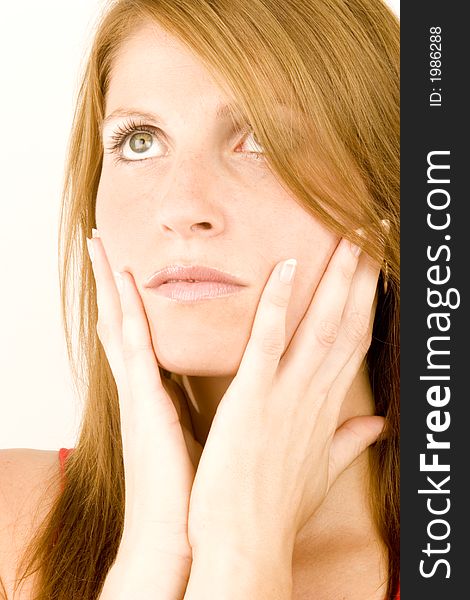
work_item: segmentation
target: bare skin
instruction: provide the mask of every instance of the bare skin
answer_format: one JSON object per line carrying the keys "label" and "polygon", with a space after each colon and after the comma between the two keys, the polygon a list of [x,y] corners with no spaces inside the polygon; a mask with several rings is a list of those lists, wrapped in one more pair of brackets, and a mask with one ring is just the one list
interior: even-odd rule
{"label": "bare skin", "polygon": [[[302,597],[303,592],[310,593],[313,588],[320,597],[331,598],[338,592],[338,597],[361,598],[367,597],[381,599],[384,592],[382,585],[385,579],[385,569],[378,536],[374,531],[366,497],[367,466],[365,453],[356,448],[358,439],[364,438],[358,447],[366,448],[381,430],[375,427],[375,417],[367,417],[363,414],[373,414],[371,399],[369,394],[369,406],[361,408],[362,416],[352,420],[348,419],[348,423],[356,422],[361,424],[349,441],[339,445],[344,448],[335,459],[334,464],[342,464],[332,477],[332,481],[337,481],[329,490],[333,498],[333,490],[337,489],[337,505],[330,509],[323,503],[325,499],[322,492],[316,489],[316,477],[312,478],[314,499],[313,507],[307,501],[306,510],[314,513],[313,518],[307,520],[296,533],[295,548],[288,555],[288,565],[285,572],[290,573],[293,558],[293,593],[295,598]],[[364,256],[358,261],[351,254],[345,241],[336,248],[335,254],[322,278],[322,284],[316,294],[307,314],[302,321],[302,326],[296,334],[289,349],[283,357],[285,372],[288,372],[285,361],[290,359],[291,367],[297,363],[293,358],[296,347],[300,358],[305,350],[301,346],[307,342],[299,336],[299,331],[304,333],[303,337],[312,335],[307,321],[315,320],[315,314],[324,310],[332,310],[332,302],[338,304],[338,297],[346,297],[349,292],[348,309],[341,308],[342,303],[334,309],[344,311],[347,315],[352,306],[363,313],[370,310],[369,327],[371,327],[375,306],[370,306],[373,300],[378,268],[368,257]],[[221,429],[222,417],[218,415],[218,427],[212,423],[209,435],[218,450],[207,455],[207,439],[202,457],[206,456],[206,463],[201,472],[201,462],[197,463],[196,481],[199,476],[198,493],[193,483],[191,495],[192,514],[207,516],[206,508],[210,505],[209,515],[217,513],[217,502],[213,504],[218,492],[212,497],[205,495],[204,488],[206,484],[202,484],[202,489],[204,493],[201,498],[201,473],[205,474],[211,488],[214,488],[214,482],[227,480],[220,485],[223,490],[229,485],[234,484],[230,480],[233,469],[225,464],[223,472],[214,474],[211,470],[216,466],[219,454],[225,452],[224,447],[227,443],[227,434],[231,434],[232,439],[230,443],[235,443],[224,462],[230,457],[231,461],[240,449],[242,460],[249,456],[245,450],[247,427],[251,422],[250,407],[239,403],[248,391],[246,386],[243,394],[232,392],[233,400],[227,404],[228,390],[224,396],[225,406],[232,406],[234,420],[230,415],[226,424],[229,430],[222,428],[222,437],[218,442],[214,442],[214,432]],[[155,388],[154,394],[158,389],[157,382],[158,378],[155,360],[150,358],[151,348],[147,322],[143,320],[143,307],[142,300],[130,274],[125,273],[126,292],[121,298],[123,313],[123,334],[122,339],[127,357],[133,359],[127,370],[131,387],[136,388],[136,395],[147,395]],[[104,285],[104,279],[108,280],[109,291],[98,293],[101,298],[100,303],[105,320],[110,321],[111,315],[117,311],[116,298],[110,284],[110,267],[98,266],[97,256],[101,262],[105,257],[102,240],[94,239],[95,259],[94,265],[95,275],[99,281],[103,280],[103,284],[98,284],[98,289]],[[238,507],[242,505],[235,498],[232,508],[221,512],[225,515],[229,513],[231,522],[220,523],[211,533],[205,526],[203,535],[210,543],[206,546],[203,539],[202,548],[211,547],[211,543],[217,541],[217,556],[220,557],[223,545],[218,536],[214,536],[214,531],[224,531],[224,541],[231,539],[229,533],[239,528],[243,521],[238,513]],[[348,366],[343,377],[335,379],[335,390],[348,389],[353,399],[356,393],[358,398],[363,396],[357,384],[357,375],[350,380],[353,373],[362,371],[363,363],[357,361],[364,355],[367,346],[364,339],[353,353],[354,360]],[[271,331],[275,323],[267,321],[269,298],[276,286],[275,271],[263,292],[257,312],[257,318],[253,327],[252,338],[260,340],[260,329],[265,329],[264,336]],[[244,354],[245,363],[251,368],[241,366],[235,380],[243,382],[243,373],[245,378],[250,377],[252,371],[263,378],[263,371],[258,372],[263,363],[262,353],[257,359],[256,343],[251,340]],[[191,586],[191,578],[186,598],[206,597],[207,591],[201,592],[200,588],[213,580],[215,575],[222,575],[214,568],[214,564],[211,559],[208,565],[198,570],[203,573],[203,580]],[[118,352],[111,345],[110,331],[115,329],[109,323],[100,325],[101,336],[115,370],[117,382],[121,382],[119,363],[121,359],[117,360]],[[162,488],[157,485],[155,493],[151,488],[153,479],[146,477],[142,479],[140,493],[135,497],[140,504],[142,498],[146,499],[154,493],[154,500],[149,504],[145,502],[153,510],[157,502],[161,500]],[[320,372],[320,382],[332,368],[335,372],[338,367],[336,359],[330,359]],[[131,439],[124,435],[125,445],[131,446],[136,442],[140,446],[143,436],[136,433],[134,426],[134,435]],[[287,457],[296,444],[293,438],[282,451],[282,457]],[[149,408],[153,411],[152,405],[154,401],[150,404],[143,397],[140,404],[142,413],[148,413]],[[345,516],[336,533],[332,527],[340,521],[334,514],[340,510]],[[149,460],[147,455],[144,460],[134,462],[132,468],[137,472]],[[194,544],[198,536],[198,525],[194,525],[195,520],[193,515],[192,541],[194,551]],[[146,417],[143,432],[151,442],[149,435],[150,412]],[[310,413],[318,394],[313,392],[310,402],[306,401],[306,409]],[[260,440],[263,440],[262,429],[258,429],[252,442],[256,446]],[[287,418],[280,413],[276,419],[281,418],[276,427],[290,421],[291,417]],[[222,494],[223,498],[219,507],[225,509],[227,505],[227,500],[232,497]],[[278,391],[276,386],[270,393],[274,393],[273,404],[284,398],[283,394],[275,400]],[[134,519],[134,528],[145,518],[139,510],[138,519]],[[127,537],[135,542],[125,546],[131,548],[140,536],[135,534]],[[135,551],[126,553],[122,565],[128,564],[129,556],[135,555]],[[320,454],[313,449],[307,458],[319,458]],[[257,594],[266,580],[254,584]],[[257,390],[258,401],[262,398],[266,401],[266,395]],[[170,462],[175,465],[171,472],[177,471],[176,455]],[[282,519],[272,532],[274,541],[278,534],[275,529],[282,523]],[[197,444],[192,431],[186,432],[192,441]],[[193,559],[191,575],[198,572]],[[223,579],[225,586],[227,579],[231,582],[229,574],[224,573]],[[227,564],[232,564],[228,557],[221,565],[225,569]],[[265,557],[270,554],[265,547],[260,555]],[[159,460],[155,462],[154,473],[156,479]],[[286,466],[285,472],[290,480],[290,467]],[[338,422],[339,413],[333,423],[328,424],[328,428]],[[208,568],[213,573],[209,581],[207,578]],[[124,404],[124,416],[128,421],[127,409]],[[275,486],[274,490],[283,490],[283,485]],[[342,392],[340,392],[338,399],[345,402]],[[238,430],[243,443],[237,442]],[[277,440],[277,434],[273,432],[271,440]],[[354,319],[358,318],[359,313],[354,309]],[[318,433],[313,442],[318,443],[323,434],[317,439]],[[247,529],[260,532],[260,525],[258,529],[250,527]],[[233,497],[237,495],[237,486],[233,489]],[[320,356],[325,353],[325,347],[322,351],[318,348]],[[240,481],[237,485],[244,489],[244,484]],[[345,498],[349,511],[345,511]],[[153,368],[149,370],[150,362],[153,362]],[[129,453],[135,456],[135,448]],[[142,370],[147,362],[146,373]],[[287,413],[287,404],[282,412]],[[376,434],[369,428],[373,425]],[[154,439],[159,439],[156,430]],[[273,314],[280,310],[278,305]],[[258,369],[254,368],[261,359]],[[140,406],[136,401],[133,408]],[[170,512],[174,515],[174,505]],[[355,455],[357,459],[351,465]],[[147,489],[142,493],[143,485]],[[344,339],[344,334],[337,339]],[[137,387],[144,388],[137,392]],[[337,482],[342,479],[342,486]],[[238,570],[235,578],[239,579]],[[152,445],[146,447],[151,451]],[[179,494],[185,492],[180,488]],[[348,292],[350,284],[353,288]],[[346,332],[346,340],[350,337]],[[270,409],[274,412],[274,404]],[[134,373],[139,373],[138,379]],[[167,485],[164,491],[169,491]],[[236,529],[230,529],[233,524]],[[289,597],[291,592],[286,590]],[[351,274],[356,270],[353,278]],[[255,518],[254,523],[259,524]],[[205,555],[206,549],[201,554]],[[351,348],[355,348],[354,342]],[[181,415],[181,409],[177,412]],[[244,423],[246,416],[248,421]],[[352,447],[348,444],[352,441]],[[213,456],[209,460],[207,456]],[[343,471],[349,464],[349,468]],[[201,547],[200,541],[197,547]],[[296,382],[292,379],[291,384]],[[320,314],[316,317],[321,318]]]}
{"label": "bare skin", "polygon": [[[375,528],[369,505],[367,486],[369,474],[367,449],[354,463],[339,476],[320,507],[297,535],[292,561],[293,575],[293,600],[310,600],[315,589],[315,598],[327,600],[349,598],[366,598],[383,600],[385,589],[383,583],[387,576],[386,549]],[[220,398],[218,394],[230,384],[231,379],[223,383],[217,378],[212,385],[205,386],[206,378],[182,377],[178,384],[184,388],[196,439],[204,445]],[[342,406],[338,426],[355,415],[374,414],[374,402],[367,375],[363,368],[358,373]],[[211,396],[210,392],[215,390],[219,393]]]}
{"label": "bare skin", "polygon": [[21,600],[31,599],[35,578],[31,577],[26,580],[18,595],[13,596],[13,584],[19,562],[33,533],[47,513],[52,503],[60,492],[60,484],[48,486],[50,479],[58,474],[58,452],[30,449],[0,449],[0,577],[10,598]]}
{"label": "bare skin", "polygon": [[[112,115],[119,108],[134,107],[160,115],[156,124],[169,139],[156,138],[149,150],[140,157],[126,142],[119,152],[135,163],[115,163],[116,154],[105,154],[97,200],[96,221],[113,269],[131,271],[147,314],[152,340],[161,367],[186,377],[179,381],[189,397],[189,410],[196,440],[204,446],[217,408],[235,375],[248,340],[259,297],[272,267],[278,260],[292,256],[298,259],[296,282],[287,314],[286,339],[291,340],[340,240],[307,213],[293,200],[262,161],[255,162],[229,151],[243,138],[232,139],[228,125],[215,122],[215,106],[228,102],[197,59],[175,39],[153,25],[140,31],[122,47],[115,64],[106,103],[107,122],[102,132],[105,147],[116,127],[126,120]],[[349,596],[353,580],[362,592],[379,589],[386,576],[386,564],[383,557],[384,548],[374,528],[368,504],[366,451],[335,483],[321,507],[304,528],[294,552],[294,571],[311,573],[303,585],[333,585]],[[240,276],[248,285],[246,292],[235,297],[183,307],[148,293],[139,282],[157,266],[161,267],[183,256],[193,262],[217,266]],[[357,415],[374,415],[374,405],[366,371],[361,367],[341,407],[337,426]],[[344,568],[336,570],[337,561],[345,559]],[[161,255],[162,259],[153,264],[149,257]],[[197,226],[201,222],[210,223],[210,229]],[[334,577],[323,577],[331,567]],[[358,563],[369,573],[365,577]],[[313,254],[311,240],[316,240]]]}
{"label": "bare skin", "polygon": [[[142,498],[150,498],[145,508],[154,510],[161,495],[161,484],[152,489],[147,473],[142,472],[142,450],[133,448],[131,420],[139,415],[139,427],[148,434],[147,444],[165,433],[161,422],[151,430],[154,406],[148,403],[152,391],[164,403],[161,383],[173,403],[164,406],[165,423],[173,432],[167,440],[173,454],[169,464],[179,465],[181,478],[172,482],[175,500],[189,493],[202,446],[206,444],[218,406],[239,372],[240,364],[249,343],[260,297],[276,263],[294,256],[298,262],[296,278],[285,319],[285,344],[289,348],[341,241],[299,206],[264,164],[232,150],[244,140],[229,131],[229,122],[215,124],[216,106],[227,101],[200,63],[175,40],[154,27],[141,30],[122,48],[114,68],[106,104],[106,116],[123,107],[157,112],[163,119],[156,124],[165,132],[166,140],[153,136],[148,158],[136,157],[142,165],[117,164],[109,151],[105,153],[97,200],[96,219],[102,241],[94,240],[94,269],[101,317],[99,332],[119,388],[121,406],[127,406],[131,397],[138,412],[125,414],[122,428],[128,468],[126,475],[138,473],[142,485],[131,498],[139,509]],[[319,600],[383,600],[386,569],[383,544],[374,528],[368,501],[367,449],[340,473],[324,498],[315,495],[315,509],[296,534],[292,557],[294,600],[314,597]],[[247,284],[244,293],[188,307],[149,294],[141,284],[153,271],[183,257],[236,274]],[[158,380],[155,370],[142,381],[142,363],[125,368],[122,351],[121,319],[135,327],[138,317],[139,341],[148,335],[160,366],[186,377],[182,383],[188,398],[188,415],[177,387]],[[331,426],[337,428],[355,416],[374,416],[374,403],[362,359],[356,366],[347,394],[338,401],[338,411]],[[146,528],[134,518],[126,529],[122,566],[125,572],[135,548],[159,537],[141,538]],[[363,313],[370,311],[379,268],[361,255],[355,277],[367,280],[369,305],[360,306]],[[112,270],[126,271],[134,295],[125,308],[120,302],[112,277]],[[102,134],[107,147],[116,125],[124,120],[120,117],[108,120]],[[207,461],[200,476],[211,482],[211,465]],[[313,390],[303,403],[307,408],[318,400]],[[184,548],[185,531],[181,532],[174,555]],[[174,425],[176,415],[185,426],[184,438]],[[305,350],[296,359],[306,365],[309,354]],[[129,504],[128,515],[142,515]],[[127,359],[132,356],[129,330]],[[203,483],[197,487],[203,505]],[[144,313],[150,330],[143,332]],[[160,461],[155,454],[154,471],[155,475]],[[186,515],[181,502],[181,523]],[[209,228],[198,227],[202,222],[211,224]],[[332,300],[338,290],[332,287]],[[127,157],[133,153],[126,145]],[[148,367],[150,353],[145,358]]]}

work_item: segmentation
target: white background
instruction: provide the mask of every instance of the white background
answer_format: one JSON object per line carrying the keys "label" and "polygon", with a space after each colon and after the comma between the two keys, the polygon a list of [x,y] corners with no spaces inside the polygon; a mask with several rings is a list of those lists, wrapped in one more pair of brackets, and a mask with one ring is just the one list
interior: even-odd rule
{"label": "white background", "polygon": [[[0,240],[1,271],[0,302],[0,448],[20,448],[55,449],[74,446],[82,408],[72,386],[60,315],[57,248],[60,199],[63,177],[65,152],[73,114],[79,71],[92,38],[93,23],[105,0],[24,0],[20,2],[3,2],[0,29],[0,104],[1,126],[0,161],[1,166],[0,189],[2,230]],[[390,5],[399,16],[399,0],[389,0]]]}

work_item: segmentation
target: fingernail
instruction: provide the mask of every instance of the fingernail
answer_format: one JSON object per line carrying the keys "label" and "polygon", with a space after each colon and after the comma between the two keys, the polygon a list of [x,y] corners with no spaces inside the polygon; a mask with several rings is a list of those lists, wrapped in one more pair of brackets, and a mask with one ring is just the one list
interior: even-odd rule
{"label": "fingernail", "polygon": [[[350,248],[353,255],[357,257],[361,252],[362,248],[352,242],[350,242]],[[355,233],[362,237],[364,236],[364,229],[360,228],[356,230],[355,229]]]}
{"label": "fingernail", "polygon": [[92,239],[90,238],[86,238],[88,251],[91,262],[93,263],[94,259],[94,252],[93,248]]}
{"label": "fingernail", "polygon": [[98,238],[100,237],[99,233],[97,229],[92,228],[92,237],[94,238]]}
{"label": "fingernail", "polygon": [[124,283],[123,277],[122,276],[120,272],[114,271],[113,273],[118,291],[120,295],[122,295]]}
{"label": "fingernail", "polygon": [[289,259],[283,263],[280,273],[279,277],[281,282],[286,283],[291,283],[295,273],[297,263],[296,259]]}

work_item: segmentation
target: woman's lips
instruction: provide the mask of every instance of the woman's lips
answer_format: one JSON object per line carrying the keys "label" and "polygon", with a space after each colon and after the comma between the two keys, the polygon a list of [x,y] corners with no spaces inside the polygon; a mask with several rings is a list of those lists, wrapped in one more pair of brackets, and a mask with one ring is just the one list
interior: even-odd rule
{"label": "woman's lips", "polygon": [[173,281],[164,283],[153,289],[158,294],[176,300],[184,302],[192,302],[212,298],[230,295],[240,291],[244,287],[242,286],[226,283],[207,281],[197,281],[193,282],[185,281]]}
{"label": "woman's lips", "polygon": [[154,273],[147,281],[145,287],[150,288],[158,294],[180,302],[193,302],[213,298],[231,295],[240,291],[244,286],[237,278],[222,271],[197,265],[171,265]]}

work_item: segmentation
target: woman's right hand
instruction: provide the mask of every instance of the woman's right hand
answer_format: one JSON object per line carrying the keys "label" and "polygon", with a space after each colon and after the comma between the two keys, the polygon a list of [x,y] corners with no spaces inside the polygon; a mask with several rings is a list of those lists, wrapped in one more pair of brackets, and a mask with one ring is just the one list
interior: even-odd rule
{"label": "woman's right hand", "polygon": [[131,273],[122,273],[123,290],[120,294],[101,239],[94,231],[92,239],[87,240],[93,267],[97,290],[98,316],[97,333],[106,353],[118,389],[125,482],[125,514],[123,534],[115,562],[110,572],[114,583],[108,585],[108,578],[103,589],[112,588],[112,593],[100,597],[131,597],[146,597],[173,598],[182,598],[190,572],[192,555],[187,533],[189,499],[197,465],[203,448],[194,439],[186,403],[179,401],[175,391],[176,384],[161,378],[151,339],[143,303]]}

